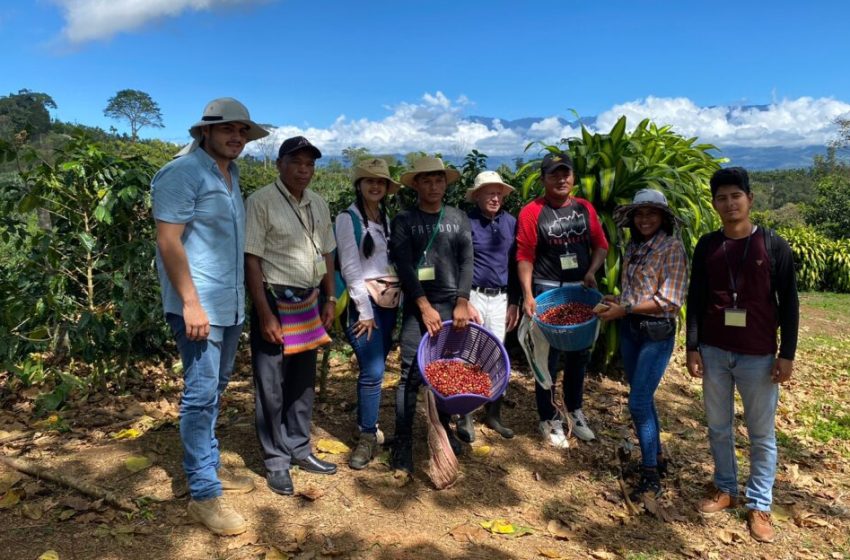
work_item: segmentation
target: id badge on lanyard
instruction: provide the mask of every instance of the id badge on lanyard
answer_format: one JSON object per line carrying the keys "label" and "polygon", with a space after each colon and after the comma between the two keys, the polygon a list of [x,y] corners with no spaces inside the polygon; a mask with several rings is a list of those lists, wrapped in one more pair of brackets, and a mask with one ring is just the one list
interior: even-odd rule
{"label": "id badge on lanyard", "polygon": [[573,270],[579,268],[577,256],[575,253],[566,253],[560,256],[560,262],[561,270]]}
{"label": "id badge on lanyard", "polygon": [[724,326],[729,327],[746,328],[747,324],[747,313],[746,309],[738,308],[738,279],[741,269],[746,261],[752,236],[757,229],[754,227],[747,239],[742,257],[737,268],[733,275],[731,264],[729,262],[725,239],[722,246],[729,276],[729,282],[732,299],[732,307],[724,309]]}
{"label": "id badge on lanyard", "polygon": [[317,254],[314,262],[315,276],[320,279],[326,275],[327,271],[327,267],[325,259],[321,254]]}

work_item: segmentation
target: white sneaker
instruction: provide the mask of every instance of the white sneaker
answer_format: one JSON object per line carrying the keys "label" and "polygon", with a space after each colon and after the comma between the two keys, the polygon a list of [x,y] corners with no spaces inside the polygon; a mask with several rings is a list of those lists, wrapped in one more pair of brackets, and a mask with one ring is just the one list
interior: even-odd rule
{"label": "white sneaker", "polygon": [[549,420],[539,422],[539,430],[548,443],[552,446],[561,449],[569,448],[569,441],[564,432],[562,422],[559,420]]}
{"label": "white sneaker", "polygon": [[571,432],[578,438],[584,441],[591,441],[595,439],[595,434],[589,427],[587,420],[580,408],[574,411],[569,413],[567,417],[570,424]]}

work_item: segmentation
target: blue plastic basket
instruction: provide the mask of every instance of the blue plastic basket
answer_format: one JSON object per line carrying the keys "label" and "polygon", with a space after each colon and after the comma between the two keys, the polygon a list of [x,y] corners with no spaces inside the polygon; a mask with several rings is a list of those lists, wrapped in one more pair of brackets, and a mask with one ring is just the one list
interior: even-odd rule
{"label": "blue plastic basket", "polygon": [[[504,393],[508,385],[510,374],[510,363],[507,352],[498,338],[485,328],[475,323],[470,323],[468,328],[460,330],[452,329],[452,321],[445,321],[436,336],[432,337],[426,332],[418,345],[417,360],[420,374],[424,382],[435,396],[437,408],[446,414],[468,414],[487,402],[493,402]],[[431,362],[442,359],[457,360],[476,365],[489,374],[491,382],[491,391],[489,396],[470,394],[461,394],[450,396],[443,396],[431,386],[425,374],[425,368]]]}
{"label": "blue plastic basket", "polygon": [[533,320],[552,347],[564,351],[577,351],[592,347],[598,332],[598,318],[594,317],[590,320],[580,324],[559,326],[545,323],[540,320],[539,315],[551,308],[566,303],[577,302],[594,306],[601,301],[602,295],[599,291],[576,284],[572,284],[556,288],[542,293],[535,298],[537,310]]}

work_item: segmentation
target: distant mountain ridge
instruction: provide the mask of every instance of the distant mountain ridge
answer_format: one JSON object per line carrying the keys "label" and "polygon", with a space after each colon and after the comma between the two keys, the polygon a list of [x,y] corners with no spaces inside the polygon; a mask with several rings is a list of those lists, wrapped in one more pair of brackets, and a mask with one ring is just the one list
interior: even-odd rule
{"label": "distant mountain ridge", "polygon": [[[823,155],[827,152],[825,146],[814,145],[798,147],[787,147],[781,146],[763,147],[725,146],[719,145],[718,156],[730,159],[728,165],[738,165],[753,170],[765,170],[810,167],[815,155]],[[543,117],[526,117],[512,120],[481,116],[469,116],[466,120],[493,128],[497,120],[504,128],[513,130],[524,136],[534,136],[528,134],[533,125],[543,120]],[[528,160],[536,156],[528,153],[519,153],[511,156],[492,156],[488,158],[490,166],[496,167],[502,163],[510,165],[518,158]],[[558,117],[558,122],[563,126],[577,127],[581,124],[593,129],[597,121],[596,115],[572,121]],[[768,110],[769,105],[749,105],[731,108],[727,112],[727,116],[731,118],[733,110],[745,109]],[[453,158],[447,158],[457,164]]]}

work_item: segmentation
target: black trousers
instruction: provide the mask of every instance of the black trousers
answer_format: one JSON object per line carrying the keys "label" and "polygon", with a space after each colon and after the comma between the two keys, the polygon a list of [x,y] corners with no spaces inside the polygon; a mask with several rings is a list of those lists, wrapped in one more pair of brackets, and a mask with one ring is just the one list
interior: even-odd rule
{"label": "black trousers", "polygon": [[[263,454],[264,466],[269,471],[289,470],[292,458],[304,459],[311,453],[310,434],[315,388],[317,349],[289,356],[283,356],[281,345],[270,343],[263,339],[257,311],[255,307],[251,309],[250,326],[250,341],[253,376],[255,387],[255,412],[256,430]],[[268,302],[272,310],[277,309],[275,300],[267,293]]]}
{"label": "black trousers", "polygon": [[[414,302],[406,302],[403,308],[402,323],[400,341],[401,376],[396,393],[396,423],[395,432],[397,438],[410,438],[412,434],[413,421],[415,416],[418,391],[422,383],[417,361],[417,355],[418,347],[422,337],[427,331],[418,308]],[[454,303],[447,302],[443,303],[432,303],[443,321],[451,320],[454,307]],[[440,412],[440,420],[444,426],[448,426],[450,417]]]}

